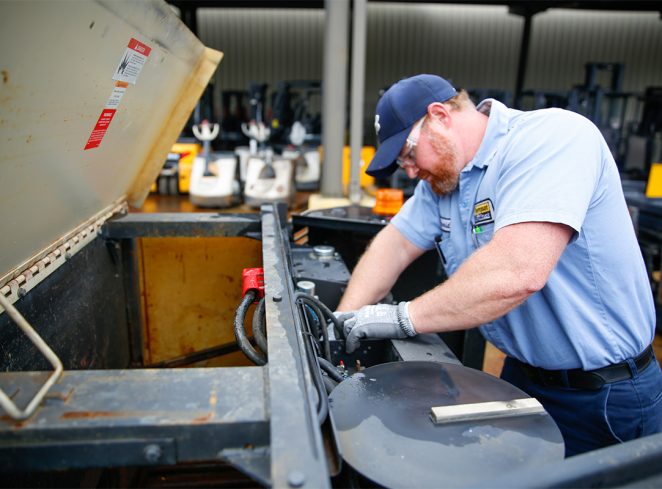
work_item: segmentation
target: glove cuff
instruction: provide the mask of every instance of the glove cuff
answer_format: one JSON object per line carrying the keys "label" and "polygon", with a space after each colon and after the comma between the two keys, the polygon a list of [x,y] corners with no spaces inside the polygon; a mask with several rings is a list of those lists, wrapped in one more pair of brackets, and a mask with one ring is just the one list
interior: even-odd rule
{"label": "glove cuff", "polygon": [[401,329],[406,335],[407,337],[411,337],[416,336],[417,333],[414,328],[409,316],[408,310],[409,302],[403,302],[398,303],[397,310],[397,317],[398,323]]}

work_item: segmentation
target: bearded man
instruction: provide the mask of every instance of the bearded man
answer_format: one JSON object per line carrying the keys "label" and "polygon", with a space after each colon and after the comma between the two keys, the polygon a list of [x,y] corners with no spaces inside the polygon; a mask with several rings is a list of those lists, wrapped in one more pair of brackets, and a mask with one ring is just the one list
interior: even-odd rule
{"label": "bearded man", "polygon": [[[650,345],[655,333],[655,310],[647,274],[627,208],[616,164],[598,128],[581,115],[557,108],[524,112],[511,109],[490,98],[475,106],[464,91],[458,93],[447,80],[427,73],[398,81],[378,102],[375,125],[380,145],[366,173],[379,177],[389,176],[400,166],[410,178],[420,178],[413,196],[372,242],[353,271],[347,290],[339,304],[348,353],[356,349],[363,338],[398,338],[478,327],[485,338],[507,354],[501,377],[538,399],[557,423],[564,437],[567,456],[662,431],[662,373]],[[411,302],[373,305],[387,294],[403,270],[424,252],[437,246],[449,279]]]}

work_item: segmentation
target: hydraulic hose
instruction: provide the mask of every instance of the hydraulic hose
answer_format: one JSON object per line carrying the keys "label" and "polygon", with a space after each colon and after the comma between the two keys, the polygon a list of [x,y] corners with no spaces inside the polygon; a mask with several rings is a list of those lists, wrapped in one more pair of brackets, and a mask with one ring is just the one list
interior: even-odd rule
{"label": "hydraulic hose", "polygon": [[258,303],[254,312],[252,324],[253,332],[253,336],[258,347],[264,354],[266,359],[268,360],[268,349],[266,333],[265,301],[263,297]]}
{"label": "hydraulic hose", "polygon": [[302,292],[298,292],[294,294],[296,299],[300,299],[304,302],[316,305],[324,314],[324,316],[331,320],[334,326],[334,330],[336,335],[336,339],[342,339],[344,338],[342,330],[342,326],[340,322],[329,308],[325,304],[311,296]]}
{"label": "hydraulic hose", "polygon": [[247,311],[254,300],[256,294],[254,290],[248,290],[242,299],[237,309],[234,320],[234,332],[237,343],[245,355],[254,363],[260,366],[265,365],[267,361],[265,356],[260,352],[256,351],[252,346],[246,336],[244,329],[244,322]]}
{"label": "hydraulic hose", "polygon": [[317,317],[318,317],[320,324],[321,333],[323,341],[323,350],[324,358],[330,362],[331,360],[331,354],[330,345],[327,328],[327,324],[325,320],[321,310],[316,304],[310,303],[305,303],[304,308],[308,306]]}
{"label": "hydraulic hose", "polygon": [[342,375],[338,371],[336,367],[330,362],[323,358],[318,357],[318,361],[321,369],[328,374],[331,379],[337,382],[342,382],[344,379]]}
{"label": "hydraulic hose", "polygon": [[327,394],[330,394],[332,391],[337,385],[337,383],[333,381],[330,377],[326,376],[322,376],[322,378]]}

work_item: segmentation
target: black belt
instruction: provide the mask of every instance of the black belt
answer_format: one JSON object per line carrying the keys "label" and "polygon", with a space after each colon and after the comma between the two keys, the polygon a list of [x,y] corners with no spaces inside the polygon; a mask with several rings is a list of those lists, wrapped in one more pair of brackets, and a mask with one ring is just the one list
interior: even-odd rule
{"label": "black belt", "polygon": [[[606,384],[625,380],[632,377],[632,373],[626,361],[589,371],[580,369],[558,370],[548,370],[537,367],[515,360],[527,377],[542,386],[557,387],[567,387],[580,389],[595,390],[602,388]],[[639,373],[644,371],[654,358],[652,345],[649,345],[643,352],[633,359]]]}

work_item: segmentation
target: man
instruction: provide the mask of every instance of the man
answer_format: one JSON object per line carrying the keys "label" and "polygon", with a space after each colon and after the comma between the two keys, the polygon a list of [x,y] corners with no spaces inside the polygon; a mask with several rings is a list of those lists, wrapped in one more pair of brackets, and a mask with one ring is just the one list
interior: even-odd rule
{"label": "man", "polygon": [[[399,167],[420,180],[413,196],[372,242],[355,269],[339,307],[350,353],[363,338],[403,338],[419,334],[480,327],[483,336],[507,354],[502,377],[539,400],[560,427],[565,440],[567,456],[662,431],[662,373],[650,346],[654,336],[655,312],[648,278],[625,202],[616,165],[598,129],[583,116],[556,108],[521,113],[489,98],[475,108],[465,92],[458,93],[445,79],[432,75],[419,75],[395,83],[378,102],[375,124],[380,146],[366,173],[383,178]],[[410,302],[373,305],[387,294],[401,272],[425,251],[437,247],[450,279]]]}

